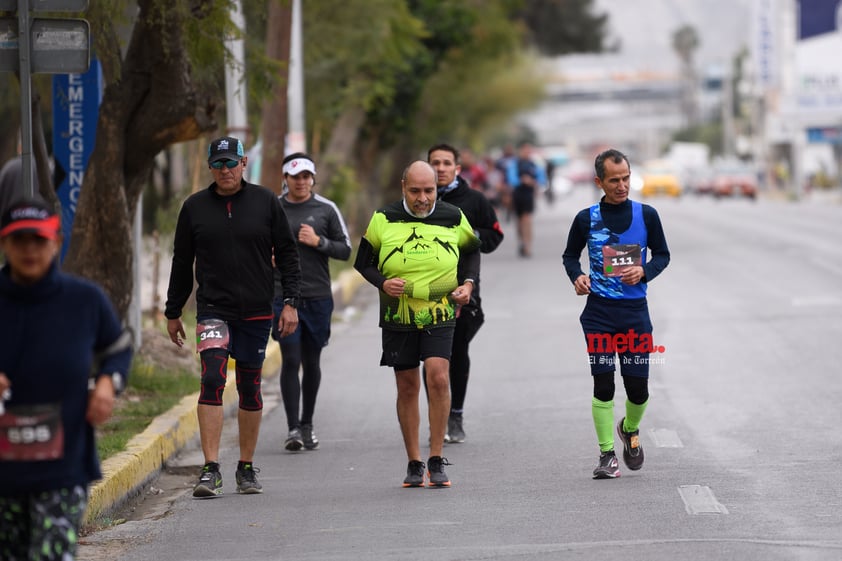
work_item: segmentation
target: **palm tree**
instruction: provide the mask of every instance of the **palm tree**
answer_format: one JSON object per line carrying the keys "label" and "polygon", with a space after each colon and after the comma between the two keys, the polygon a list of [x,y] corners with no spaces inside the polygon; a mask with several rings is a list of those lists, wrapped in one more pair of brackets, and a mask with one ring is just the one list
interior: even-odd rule
{"label": "palm tree", "polygon": [[672,34],[672,45],[681,62],[682,69],[681,74],[683,86],[682,107],[688,126],[696,124],[698,120],[698,105],[696,97],[696,73],[693,58],[696,50],[700,44],[700,39],[694,27],[690,25],[683,25]]}

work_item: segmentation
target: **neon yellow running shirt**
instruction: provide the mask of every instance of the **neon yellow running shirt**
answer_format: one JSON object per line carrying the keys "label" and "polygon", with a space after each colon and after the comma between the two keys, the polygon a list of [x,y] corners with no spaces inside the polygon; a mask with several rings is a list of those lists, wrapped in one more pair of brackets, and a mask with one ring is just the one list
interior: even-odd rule
{"label": "neon yellow running shirt", "polygon": [[455,325],[455,306],[448,296],[458,286],[457,267],[461,253],[477,250],[480,243],[467,219],[459,208],[438,200],[433,211],[427,218],[416,218],[404,210],[401,200],[375,212],[364,235],[377,256],[378,269],[387,279],[399,277],[406,281],[404,292],[398,299],[380,291],[380,327],[397,330],[424,329]]}

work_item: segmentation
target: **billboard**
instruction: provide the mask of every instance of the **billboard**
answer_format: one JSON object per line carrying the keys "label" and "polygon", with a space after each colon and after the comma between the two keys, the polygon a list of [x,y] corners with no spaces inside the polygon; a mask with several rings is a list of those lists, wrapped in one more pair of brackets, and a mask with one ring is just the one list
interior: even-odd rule
{"label": "billboard", "polygon": [[831,120],[835,122],[842,118],[842,64],[838,55],[842,50],[842,0],[798,0],[798,22],[795,61],[794,101],[796,111],[803,117],[806,124],[820,125]]}

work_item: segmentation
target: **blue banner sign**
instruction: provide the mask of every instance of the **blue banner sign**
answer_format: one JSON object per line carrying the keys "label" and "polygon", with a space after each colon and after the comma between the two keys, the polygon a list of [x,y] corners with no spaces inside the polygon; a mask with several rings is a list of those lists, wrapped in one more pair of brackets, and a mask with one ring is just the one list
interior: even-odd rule
{"label": "blue banner sign", "polygon": [[55,174],[58,181],[57,193],[62,209],[62,224],[64,239],[61,256],[63,261],[70,242],[70,237],[88,160],[94,146],[99,107],[102,98],[103,82],[101,66],[97,60],[92,59],[89,70],[83,74],[56,75],[53,79],[53,142],[56,170]]}
{"label": "blue banner sign", "polygon": [[842,127],[825,127],[823,128],[817,127],[807,129],[808,142],[813,143],[819,143],[842,144]]}

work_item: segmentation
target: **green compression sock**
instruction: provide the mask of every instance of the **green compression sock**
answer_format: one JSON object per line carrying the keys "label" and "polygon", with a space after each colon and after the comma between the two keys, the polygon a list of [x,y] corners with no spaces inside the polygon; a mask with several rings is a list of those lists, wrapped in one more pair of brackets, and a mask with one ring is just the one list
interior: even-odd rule
{"label": "green compression sock", "polygon": [[592,415],[601,453],[602,452],[613,450],[614,446],[614,438],[613,434],[614,416],[613,410],[614,404],[613,400],[605,402],[592,397]]}
{"label": "green compression sock", "polygon": [[625,403],[626,409],[626,415],[623,430],[626,432],[633,432],[639,429],[639,426],[647,406],[648,400],[642,404],[635,404],[627,399]]}

